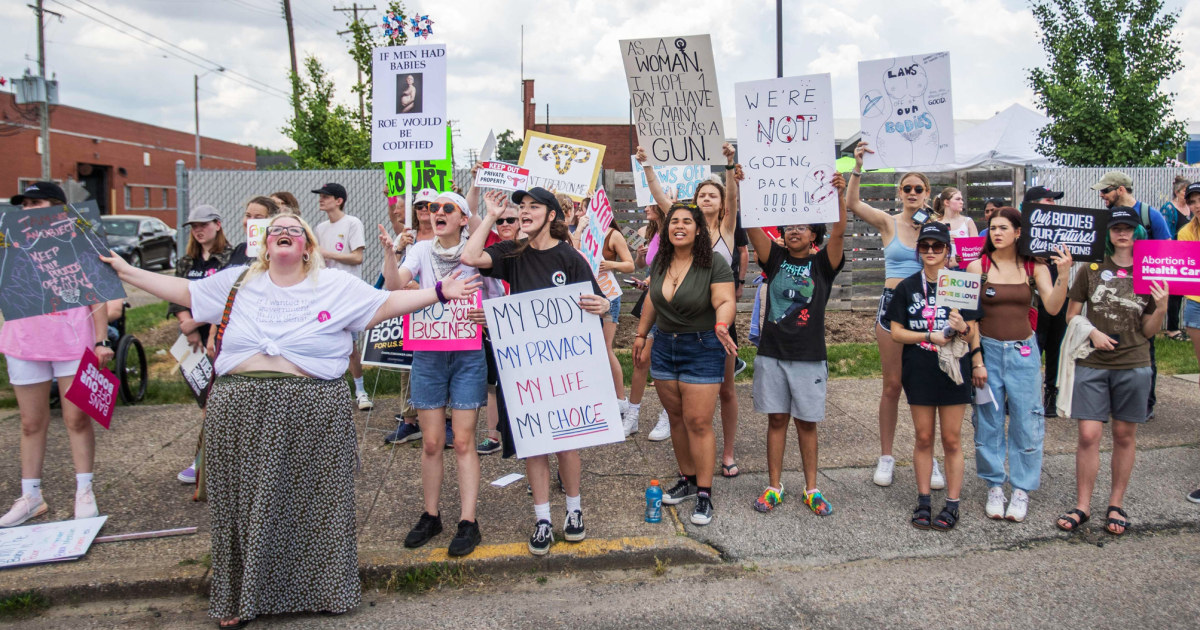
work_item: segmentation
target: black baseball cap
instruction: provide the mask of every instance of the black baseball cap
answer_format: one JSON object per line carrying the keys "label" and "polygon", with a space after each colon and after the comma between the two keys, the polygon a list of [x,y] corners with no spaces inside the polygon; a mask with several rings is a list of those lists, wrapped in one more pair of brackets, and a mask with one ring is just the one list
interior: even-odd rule
{"label": "black baseball cap", "polygon": [[951,239],[949,228],[946,224],[935,221],[931,221],[922,225],[918,238],[918,243],[923,240],[930,239],[949,244]]}
{"label": "black baseball cap", "polygon": [[1026,190],[1023,201],[1027,203],[1032,202],[1036,202],[1042,199],[1062,199],[1065,195],[1063,191],[1055,192],[1044,186],[1037,186]]}
{"label": "black baseball cap", "polygon": [[320,188],[312,191],[312,193],[329,195],[336,198],[346,201],[348,197],[345,187],[340,184],[334,183],[327,183]]}
{"label": "black baseball cap", "polygon": [[31,184],[20,194],[13,196],[9,201],[14,205],[21,205],[25,199],[58,201],[64,204],[66,203],[66,196],[62,188],[56,183],[48,181],[38,181]]}
{"label": "black baseball cap", "polygon": [[1117,206],[1112,208],[1108,223],[1109,228],[1115,225],[1128,225],[1135,228],[1140,224],[1140,220],[1138,216],[1131,207],[1123,206]]}
{"label": "black baseball cap", "polygon": [[1189,185],[1186,189],[1185,195],[1185,199],[1189,198],[1194,194],[1200,194],[1200,182],[1196,182]]}
{"label": "black baseball cap", "polygon": [[527,191],[523,190],[514,191],[511,197],[514,203],[520,204],[526,196],[530,196],[538,203],[545,205],[558,215],[558,218],[565,221],[565,214],[555,195],[544,188],[540,187],[534,187]]}

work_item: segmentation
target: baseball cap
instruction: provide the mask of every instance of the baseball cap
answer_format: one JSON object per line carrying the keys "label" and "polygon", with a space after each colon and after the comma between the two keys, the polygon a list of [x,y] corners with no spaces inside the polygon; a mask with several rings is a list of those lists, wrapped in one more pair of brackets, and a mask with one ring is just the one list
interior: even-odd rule
{"label": "baseball cap", "polygon": [[534,187],[527,191],[523,190],[514,191],[511,197],[514,203],[520,204],[526,196],[530,196],[538,203],[545,205],[558,215],[560,220],[565,220],[565,215],[562,208],[554,194],[542,187]]}
{"label": "baseball cap", "polygon": [[1065,195],[1064,191],[1055,192],[1044,186],[1036,186],[1027,190],[1024,196],[1023,201],[1027,203],[1049,198],[1057,200],[1062,199]]}
{"label": "baseball cap", "polygon": [[344,202],[348,197],[345,187],[336,183],[327,183],[320,188],[312,191],[312,193],[329,195],[343,200]]}
{"label": "baseball cap", "polygon": [[199,223],[215,221],[220,221],[221,217],[216,208],[210,205],[200,205],[193,208],[189,213],[187,220],[185,224]]}
{"label": "baseball cap", "polygon": [[438,199],[439,193],[435,190],[428,187],[417,192],[414,200],[414,204],[423,202],[428,203]]}
{"label": "baseball cap", "polygon": [[1112,208],[1108,223],[1108,227],[1121,224],[1133,227],[1140,225],[1140,219],[1131,207],[1123,206],[1117,206]]}
{"label": "baseball cap", "polygon": [[1191,195],[1196,194],[1200,194],[1200,182],[1196,182],[1189,185],[1186,190],[1185,195],[1185,199],[1190,198]]}
{"label": "baseball cap", "polygon": [[58,201],[65,204],[66,202],[66,196],[63,190],[58,184],[48,181],[38,181],[31,184],[20,194],[13,196],[9,201],[14,205],[21,205],[25,199]]}
{"label": "baseball cap", "polygon": [[1119,171],[1109,171],[1102,177],[1098,183],[1092,185],[1091,189],[1099,191],[1108,188],[1122,186],[1128,190],[1132,188],[1133,182],[1129,175]]}
{"label": "baseball cap", "polygon": [[946,224],[935,221],[931,221],[922,225],[918,238],[918,243],[923,240],[930,239],[949,244],[951,239],[949,228]]}

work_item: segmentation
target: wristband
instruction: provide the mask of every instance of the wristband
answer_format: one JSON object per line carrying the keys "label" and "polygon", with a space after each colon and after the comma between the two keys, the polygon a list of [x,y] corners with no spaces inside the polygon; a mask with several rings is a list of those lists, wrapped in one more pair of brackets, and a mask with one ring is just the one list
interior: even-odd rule
{"label": "wristband", "polygon": [[718,328],[723,328],[727,330],[729,325],[723,322],[716,322],[714,326],[714,330]]}
{"label": "wristband", "polygon": [[931,342],[931,332],[927,331],[925,335],[925,341],[927,342]]}
{"label": "wristband", "polygon": [[986,366],[981,364],[982,365],[977,365],[973,366],[973,370],[975,369],[979,369],[981,368],[986,370]]}
{"label": "wristband", "polygon": [[435,291],[438,301],[443,304],[447,303],[448,299],[444,295],[442,289],[442,281],[438,281],[435,285]]}
{"label": "wristband", "polygon": [[980,346],[975,348],[971,349],[968,355],[968,358],[972,357],[977,354],[982,354],[982,350]]}
{"label": "wristband", "polygon": [[861,176],[863,173],[861,171],[853,170],[850,172],[850,176],[854,177],[855,176]]}

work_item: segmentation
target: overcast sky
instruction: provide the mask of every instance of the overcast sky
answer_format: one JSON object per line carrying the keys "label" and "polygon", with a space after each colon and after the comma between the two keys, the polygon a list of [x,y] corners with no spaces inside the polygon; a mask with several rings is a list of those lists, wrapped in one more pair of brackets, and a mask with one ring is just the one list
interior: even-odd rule
{"label": "overcast sky", "polygon": [[[425,0],[425,7],[409,1],[409,10],[430,11],[434,32],[427,43],[446,43],[449,52],[448,117],[459,121],[456,154],[481,146],[489,130],[520,129],[521,25],[525,25],[524,75],[535,80],[539,123],[549,104],[551,125],[558,116],[626,117],[627,97],[618,39],[711,33],[723,111],[733,115],[733,83],[775,76],[774,1],[544,0],[503,1]],[[784,0],[784,75],[831,72],[836,117],[855,117],[858,60],[950,50],[955,114],[962,119],[985,118],[1013,103],[1034,104],[1025,71],[1045,62],[1025,0],[843,0],[837,3]],[[205,136],[275,148],[293,148],[281,130],[291,109],[285,96],[289,63],[286,32],[277,0],[81,0],[128,23],[268,87],[250,88],[243,77],[209,73],[200,79],[201,131]],[[103,25],[108,24],[187,57],[171,47],[72,0],[47,0],[45,8],[64,14],[65,20],[49,19],[47,34],[48,71],[58,74],[61,103],[184,131],[193,131],[193,75],[205,70]],[[316,55],[332,73],[339,100],[356,108],[355,68],[337,31],[345,29],[348,14],[331,10],[349,4],[318,0],[293,0],[298,56]],[[1168,0],[1167,8],[1183,10],[1177,28],[1185,67],[1167,86],[1177,94],[1177,118],[1200,121],[1200,1]],[[21,1],[0,2],[0,75],[14,77],[36,66],[37,45],[34,13]],[[379,11],[364,14],[371,23],[379,22]],[[362,2],[384,9],[386,2]]]}

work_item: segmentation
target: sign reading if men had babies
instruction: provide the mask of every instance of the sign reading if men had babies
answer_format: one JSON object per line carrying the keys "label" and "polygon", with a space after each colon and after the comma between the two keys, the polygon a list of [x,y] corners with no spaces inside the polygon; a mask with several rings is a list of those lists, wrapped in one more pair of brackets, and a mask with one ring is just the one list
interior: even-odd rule
{"label": "sign reading if men had babies", "polygon": [[605,345],[600,317],[583,311],[578,304],[579,296],[592,293],[590,282],[569,285],[486,300],[483,304],[517,455],[522,458],[623,441],[623,431]]}
{"label": "sign reading if men had babies", "polygon": [[710,35],[699,35],[627,40],[620,41],[639,144],[645,148],[651,164],[666,165],[710,164],[723,163],[722,147],[725,139]]}
{"label": "sign reading if men had babies", "polygon": [[875,152],[864,155],[864,169],[874,169],[934,165],[954,162],[955,155],[950,65],[949,52],[934,53],[859,62],[859,107],[862,139]]}
{"label": "sign reading if men had babies", "polygon": [[735,84],[739,155],[746,177],[739,185],[743,226],[754,227],[837,222],[839,214],[837,189],[832,184],[836,161],[830,74],[821,74],[739,83]]}
{"label": "sign reading if men had babies", "polygon": [[372,162],[443,159],[447,151],[444,134],[446,124],[446,49],[444,44],[397,46],[375,48],[372,52],[372,95],[373,100],[372,141]]}
{"label": "sign reading if men had babies", "polygon": [[1049,258],[1054,255],[1054,249],[1060,245],[1067,247],[1075,262],[1103,262],[1108,220],[1111,211],[1104,210],[1032,203],[1023,203],[1021,209],[1023,227],[1018,242],[1019,253],[1026,256]]}

